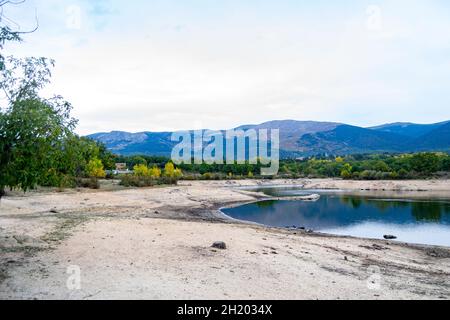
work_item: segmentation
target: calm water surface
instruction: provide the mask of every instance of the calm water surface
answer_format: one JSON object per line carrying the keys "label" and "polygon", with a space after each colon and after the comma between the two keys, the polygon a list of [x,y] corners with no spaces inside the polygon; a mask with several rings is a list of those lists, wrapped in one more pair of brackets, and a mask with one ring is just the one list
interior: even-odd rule
{"label": "calm water surface", "polygon": [[325,233],[380,239],[385,235],[394,235],[398,237],[398,241],[423,244],[450,246],[450,200],[442,199],[423,199],[419,200],[399,199],[391,199],[368,193],[362,194],[349,194],[344,192],[317,190],[302,190],[298,188],[275,188],[258,188],[254,190],[278,197],[285,197],[317,193],[321,195],[321,199],[315,202],[291,201],[264,201],[235,208],[222,210],[224,213],[236,219],[255,222],[269,226],[282,227],[302,227]]}

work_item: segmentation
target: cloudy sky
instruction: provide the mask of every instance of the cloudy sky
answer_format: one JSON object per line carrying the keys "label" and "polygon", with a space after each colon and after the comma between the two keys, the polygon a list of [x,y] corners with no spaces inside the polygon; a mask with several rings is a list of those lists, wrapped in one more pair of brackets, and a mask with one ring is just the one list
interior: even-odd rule
{"label": "cloudy sky", "polygon": [[8,53],[24,56],[45,56],[55,58],[57,63],[52,84],[44,94],[59,93],[74,104],[74,115],[80,120],[78,132],[82,134],[111,130],[142,131],[158,131],[196,128],[225,129],[239,125],[277,119],[315,120],[334,121],[366,126],[387,122],[406,121],[428,123],[450,119],[450,3],[446,0],[396,0],[376,1],[354,0],[327,1],[285,0],[145,0],[27,0],[25,4],[5,7],[5,15],[24,30],[34,28],[36,12],[39,20],[39,30],[25,37],[25,43],[6,47]]}

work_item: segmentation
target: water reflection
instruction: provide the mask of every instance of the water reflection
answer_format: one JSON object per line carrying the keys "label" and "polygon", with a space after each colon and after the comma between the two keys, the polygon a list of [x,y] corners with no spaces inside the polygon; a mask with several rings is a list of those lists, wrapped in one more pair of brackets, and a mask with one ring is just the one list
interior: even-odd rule
{"label": "water reflection", "polygon": [[[396,232],[400,241],[446,245],[450,245],[450,201],[437,201],[425,200],[415,201],[396,199],[386,199],[367,196],[345,195],[334,192],[325,192],[315,191],[321,193],[321,198],[316,202],[290,201],[264,201],[235,208],[223,210],[226,214],[237,219],[251,221],[266,225],[280,227],[293,226],[302,227],[318,231],[367,237],[381,238],[390,232]],[[286,196],[310,194],[310,191],[291,189],[268,189],[263,192],[276,196]]]}
{"label": "water reflection", "polygon": [[358,197],[343,196],[340,198],[342,203],[351,207],[354,209],[359,209],[364,204],[374,206],[379,210],[380,214],[387,212],[391,209],[401,209],[410,208],[412,217],[414,217],[416,221],[428,222],[439,222],[443,219],[443,215],[450,214],[450,203],[437,201],[436,202],[428,201],[401,201],[387,200],[369,199]]}

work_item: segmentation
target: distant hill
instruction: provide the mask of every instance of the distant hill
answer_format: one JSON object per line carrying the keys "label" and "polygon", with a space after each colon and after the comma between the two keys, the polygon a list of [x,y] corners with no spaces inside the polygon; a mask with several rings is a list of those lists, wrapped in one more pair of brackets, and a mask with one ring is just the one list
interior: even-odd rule
{"label": "distant hill", "polygon": [[405,123],[397,122],[399,123],[385,124],[380,126],[368,128],[374,130],[398,134],[410,137],[417,138],[422,136],[436,129],[437,129],[445,124],[449,123],[448,121],[434,124],[423,124]]}
{"label": "distant hill", "polygon": [[[282,157],[296,157],[327,153],[337,155],[361,153],[390,152],[441,151],[450,151],[450,121],[431,124],[397,123],[381,125],[376,127],[366,128],[331,122],[298,121],[292,120],[269,121],[262,124],[240,126],[235,129],[280,129],[280,153]],[[170,141],[172,132],[150,132],[132,133],[117,131],[107,133],[98,133],[87,136],[93,139],[102,142],[113,152],[125,155],[140,154],[169,156],[173,147],[177,142]]]}
{"label": "distant hill", "polygon": [[257,125],[247,125],[236,128],[245,130],[250,129],[280,129],[280,145],[281,149],[288,151],[298,151],[298,139],[305,135],[320,132],[329,131],[334,129],[341,124],[338,123],[328,122],[300,121],[290,120],[282,120],[280,121],[273,121],[264,123]]}
{"label": "distant hill", "polygon": [[347,125],[341,125],[330,131],[320,132],[313,134],[308,134],[299,139],[298,143],[299,151],[308,154],[314,155],[319,153],[338,154],[364,153],[373,152],[404,151],[408,149],[407,145],[412,141],[412,139],[398,134],[380,131]]}
{"label": "distant hill", "polygon": [[423,136],[416,139],[413,143],[417,150],[431,150],[450,151],[450,122],[448,122],[443,125],[429,132]]}
{"label": "distant hill", "polygon": [[115,131],[109,133],[98,133],[87,136],[90,138],[104,143],[112,152],[125,155],[140,154],[160,156],[169,156],[176,143],[171,141],[172,132],[151,133],[153,132],[131,133]]}

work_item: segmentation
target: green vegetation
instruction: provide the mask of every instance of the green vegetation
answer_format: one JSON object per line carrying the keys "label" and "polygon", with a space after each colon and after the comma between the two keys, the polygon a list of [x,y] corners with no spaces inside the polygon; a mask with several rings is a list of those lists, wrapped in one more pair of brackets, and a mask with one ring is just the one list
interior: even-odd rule
{"label": "green vegetation", "polygon": [[[450,172],[450,156],[445,153],[418,153],[408,154],[354,155],[334,158],[326,157],[312,157],[299,160],[280,160],[280,172],[276,178],[299,178],[303,177],[316,178],[335,178],[369,180],[394,179],[422,179],[445,176]],[[253,165],[248,163],[243,165],[215,164],[211,165],[203,164],[182,164],[177,167],[184,173],[182,179],[189,180],[212,180],[235,179],[268,178],[259,176],[261,164]],[[144,163],[148,163],[159,168],[163,168],[171,160],[161,157],[136,156],[126,157],[117,157],[122,162],[130,164],[134,163],[138,160]]]}
{"label": "green vegetation", "polygon": [[345,179],[375,180],[388,179],[420,179],[443,176],[447,175],[450,170],[450,156],[445,153],[417,153],[413,154],[407,154],[393,155],[389,154],[375,155],[353,155],[345,157],[331,158],[311,158],[300,161],[288,160],[290,161],[284,161],[281,167],[280,175],[304,177],[341,177]]}
{"label": "green vegetation", "polygon": [[145,163],[135,165],[133,168],[133,174],[124,175],[120,176],[121,181],[121,185],[128,187],[147,187],[156,185],[169,184],[176,184],[178,180],[182,177],[182,173],[179,168],[175,168],[174,164],[166,159],[163,171],[156,165],[149,167]]}
{"label": "green vegetation", "polygon": [[[17,58],[0,54],[0,89],[2,93],[0,109],[0,199],[4,194],[6,188],[19,189],[26,191],[37,186],[73,187],[77,185],[81,178],[92,177],[96,179],[103,176],[103,167],[110,170],[114,165],[114,156],[102,145],[89,139],[79,137],[73,131],[78,121],[70,116],[72,106],[60,96],[55,96],[47,98],[41,96],[40,92],[50,81],[54,61],[46,58]],[[6,43],[12,41],[21,41],[19,33],[11,31],[8,27],[0,25],[0,49],[3,49]]]}

